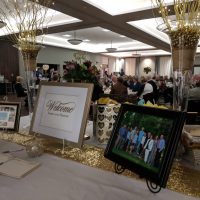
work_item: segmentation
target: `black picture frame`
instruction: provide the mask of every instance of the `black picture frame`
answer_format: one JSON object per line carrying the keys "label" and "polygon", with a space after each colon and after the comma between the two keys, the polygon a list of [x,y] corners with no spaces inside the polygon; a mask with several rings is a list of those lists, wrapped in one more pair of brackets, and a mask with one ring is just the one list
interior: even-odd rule
{"label": "black picture frame", "polygon": [[[166,187],[166,185],[170,171],[177,147],[179,141],[181,136],[182,130],[184,124],[186,113],[182,112],[164,109],[161,109],[143,106],[139,106],[126,104],[122,104],[114,127],[110,138],[105,151],[104,156],[109,159],[125,168],[130,170],[140,175],[140,177],[145,178],[150,181],[162,187]],[[134,146],[133,140],[138,141],[139,135],[138,130],[136,138],[132,133],[133,138],[128,141],[131,141],[133,146],[128,146],[129,143],[125,139],[121,144],[116,142],[123,141],[123,137],[119,137],[119,129],[122,136],[124,132],[125,128],[120,129],[125,123],[127,126],[131,126],[135,129],[136,125],[139,131],[143,128],[148,132],[152,132],[149,135],[151,139],[146,140],[146,146],[144,149],[144,143],[141,153],[137,142]],[[148,147],[150,146],[150,143],[154,145],[154,155],[153,154],[150,161],[150,154],[153,150],[149,151]],[[160,149],[165,145],[163,151]],[[129,138],[131,138],[131,134],[126,134],[130,136]]]}
{"label": "black picture frame", "polygon": [[0,102],[0,130],[4,130],[4,129],[12,131],[16,131],[16,133],[19,129],[20,116],[21,108],[21,103],[19,102]]}

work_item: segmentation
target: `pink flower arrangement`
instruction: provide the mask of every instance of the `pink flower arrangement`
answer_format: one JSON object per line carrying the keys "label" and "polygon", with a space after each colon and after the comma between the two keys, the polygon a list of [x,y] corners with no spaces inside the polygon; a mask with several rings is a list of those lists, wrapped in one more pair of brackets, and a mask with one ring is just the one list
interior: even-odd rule
{"label": "pink flower arrangement", "polygon": [[93,63],[92,62],[88,60],[89,61],[86,61],[81,64],[78,63],[78,62],[71,60],[73,61],[66,61],[66,66],[64,70],[64,74],[63,78],[68,81],[70,81],[73,79],[74,81],[83,82],[81,81],[97,84],[97,76],[99,73],[99,72],[96,66],[91,64]]}

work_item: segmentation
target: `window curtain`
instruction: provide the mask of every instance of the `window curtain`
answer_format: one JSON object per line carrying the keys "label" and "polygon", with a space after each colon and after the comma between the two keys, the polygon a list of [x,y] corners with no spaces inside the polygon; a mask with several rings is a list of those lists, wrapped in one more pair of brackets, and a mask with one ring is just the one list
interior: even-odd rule
{"label": "window curtain", "polygon": [[167,75],[169,78],[172,74],[172,62],[171,57],[160,57],[160,64],[159,71],[159,75],[163,76]]}
{"label": "window curtain", "polygon": [[109,73],[112,73],[116,71],[116,58],[112,57],[109,57],[108,62],[109,69]]}
{"label": "window curtain", "polygon": [[136,58],[126,58],[125,61],[125,74],[128,75],[134,76],[136,73]]}
{"label": "window curtain", "polygon": [[116,69],[115,70],[116,72],[120,72],[122,68],[123,69],[124,69],[125,61],[125,60],[121,58],[117,58],[116,61]]}

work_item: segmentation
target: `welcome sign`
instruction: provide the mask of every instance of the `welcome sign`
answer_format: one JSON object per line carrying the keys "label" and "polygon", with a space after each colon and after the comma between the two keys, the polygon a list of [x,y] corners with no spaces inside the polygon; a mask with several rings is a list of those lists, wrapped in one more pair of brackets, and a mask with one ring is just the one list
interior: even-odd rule
{"label": "welcome sign", "polygon": [[63,95],[48,93],[46,96],[40,123],[41,126],[44,126],[54,128],[65,130],[68,134],[72,133],[73,129],[73,123],[75,119],[76,115],[78,100],[79,96],[75,96]]}
{"label": "welcome sign", "polygon": [[93,86],[92,84],[72,83],[41,83],[37,100],[37,103],[34,112],[33,118],[31,124],[31,132],[41,133],[42,134],[62,139],[65,139],[72,142],[77,143],[81,146],[84,134],[87,121],[88,112],[89,112],[91,98],[92,94]]}

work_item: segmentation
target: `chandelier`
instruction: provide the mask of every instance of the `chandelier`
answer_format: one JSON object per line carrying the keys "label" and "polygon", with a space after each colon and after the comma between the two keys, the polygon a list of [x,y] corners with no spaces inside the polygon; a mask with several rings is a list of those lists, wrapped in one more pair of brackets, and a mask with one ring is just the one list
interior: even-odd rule
{"label": "chandelier", "polygon": [[106,51],[110,52],[108,53],[114,52],[118,49],[113,47],[112,46],[112,40],[111,42],[111,47],[110,48],[106,48]]}
{"label": "chandelier", "polygon": [[76,32],[74,32],[74,38],[68,40],[69,43],[73,45],[78,45],[84,41],[80,39],[77,39],[76,36]]}

